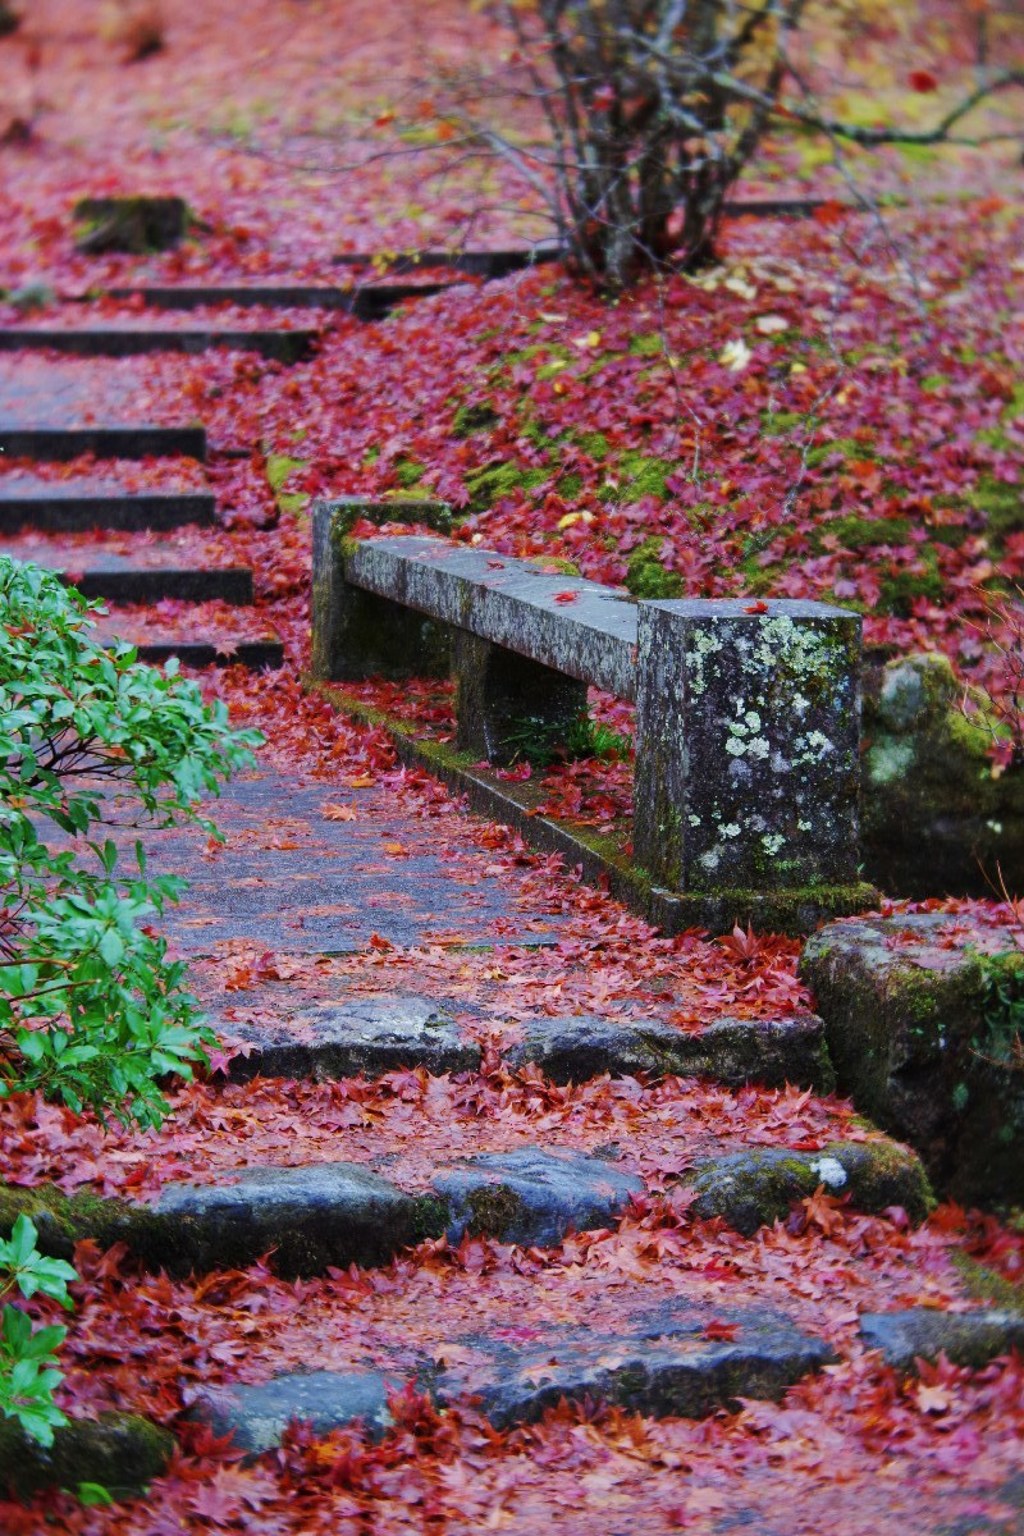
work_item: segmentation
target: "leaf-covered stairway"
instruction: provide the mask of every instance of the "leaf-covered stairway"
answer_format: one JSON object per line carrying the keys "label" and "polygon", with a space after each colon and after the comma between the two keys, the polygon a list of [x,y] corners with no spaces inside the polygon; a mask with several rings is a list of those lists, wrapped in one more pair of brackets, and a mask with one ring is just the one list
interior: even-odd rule
{"label": "leaf-covered stairway", "polygon": [[[67,1362],[74,1411],[141,1415],[67,1437],[49,1466],[8,1445],[6,1467],[26,1501],[4,1521],[41,1518],[34,1482],[94,1480],[126,1493],[146,1482],[146,1530],[255,1528],[298,1532],[313,1500],[342,1530],[371,1508],[379,1529],[420,1529],[428,1511],[448,1530],[561,1528],[670,1529],[724,1531],[739,1522],[788,1533],[795,1473],[813,1490],[820,1518],[845,1531],[892,1528],[911,1509],[927,1531],[1015,1498],[1015,1458],[996,1430],[1016,1377],[1000,1358],[1023,1339],[1019,1320],[977,1305],[961,1250],[999,1266],[994,1234],[950,1212],[926,1222],[930,1199],[919,1163],[831,1098],[820,1025],[794,976],[796,943],[768,940],[753,953],[690,933],[668,942],[499,828],[469,818],[433,783],[397,767],[382,736],[335,717],[283,668],[253,686],[234,670],[208,680],[269,736],[257,770],[227,788],[219,814],[225,847],[173,832],[152,838],[154,866],[186,872],[193,888],[167,926],[223,1041],[210,1080],[174,1094],[175,1114],[157,1139],[98,1125],[31,1103],[3,1121],[3,1222],[28,1209],[49,1251],[75,1255],[84,1284]],[[147,363],[18,354],[0,370],[7,452],[4,550],[51,564],[117,604],[109,624],[159,657],[271,665],[283,658],[275,624],[299,656],[293,597],[274,603],[274,537],[224,528],[214,494],[254,445],[220,438],[210,451],[190,405],[188,358],[151,413]],[[959,1429],[952,1394],[993,1430],[989,1446]],[[926,1429],[951,1414],[941,1462],[942,1484]],[[188,1476],[160,1476],[171,1443]],[[131,465],[162,447],[174,458]]]}

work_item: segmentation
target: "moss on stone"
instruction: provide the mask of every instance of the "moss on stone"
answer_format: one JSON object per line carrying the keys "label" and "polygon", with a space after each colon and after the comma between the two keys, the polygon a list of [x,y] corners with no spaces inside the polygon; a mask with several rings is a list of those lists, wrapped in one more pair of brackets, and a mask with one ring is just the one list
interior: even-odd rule
{"label": "moss on stone", "polygon": [[636,598],[651,600],[674,598],[680,596],[683,587],[682,578],[679,573],[666,569],[660,557],[664,542],[661,537],[653,536],[647,539],[628,556],[625,583],[628,591]]}
{"label": "moss on stone", "polygon": [[1024,1282],[1013,1282],[989,1267],[982,1264],[963,1251],[953,1250],[951,1257],[954,1267],[958,1270],[971,1297],[978,1300],[988,1301],[1003,1310],[1024,1313]]}
{"label": "moss on stone", "polygon": [[524,1207],[520,1196],[506,1184],[488,1184],[469,1191],[465,1197],[471,1213],[467,1231],[472,1236],[489,1236],[503,1241],[524,1216]]}
{"label": "moss on stone", "polygon": [[75,1420],[56,1430],[53,1447],[47,1449],[30,1440],[13,1420],[0,1420],[0,1484],[10,1485],[22,1499],[48,1487],[76,1490],[81,1483],[98,1483],[115,1497],[137,1495],[166,1468],[176,1444],[173,1435],[141,1415],[125,1413],[107,1413],[94,1420]]}
{"label": "moss on stone", "polygon": [[38,1228],[40,1250],[54,1257],[71,1258],[76,1242],[90,1237],[106,1248],[118,1241],[127,1241],[133,1248],[146,1247],[146,1238],[152,1235],[153,1213],[146,1207],[80,1190],[69,1196],[51,1184],[24,1187],[1,1183],[0,1188],[0,1234],[8,1236],[19,1214],[29,1216]]}

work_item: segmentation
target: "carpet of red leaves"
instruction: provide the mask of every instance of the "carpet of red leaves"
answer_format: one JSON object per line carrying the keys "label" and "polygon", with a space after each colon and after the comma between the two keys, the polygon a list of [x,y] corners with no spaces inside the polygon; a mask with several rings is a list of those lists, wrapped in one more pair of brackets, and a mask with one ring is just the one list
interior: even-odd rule
{"label": "carpet of red leaves", "polygon": [[[146,362],[145,405],[152,420],[203,419],[216,451],[208,473],[234,555],[256,566],[260,612],[287,641],[289,669],[258,684],[237,668],[207,680],[240,720],[268,730],[270,760],[345,786],[362,774],[382,775],[432,843],[498,867],[523,900],[572,913],[554,951],[372,948],[348,959],[295,961],[239,949],[196,966],[201,992],[244,1009],[247,990],[285,988],[293,999],[392,989],[445,996],[486,1040],[531,1014],[600,1011],[628,1018],[668,1006],[684,1030],[722,1014],[791,1012],[807,1004],[795,976],[796,945],[767,937],[752,955],[690,935],[668,942],[499,828],[468,822],[435,786],[396,767],[384,736],[339,721],[295,683],[308,648],[308,497],[416,487],[466,512],[459,534],[505,552],[559,555],[601,581],[622,581],[631,554],[650,538],[686,593],[829,597],[864,610],[869,641],[898,650],[941,647],[967,676],[993,679],[996,664],[979,639],[986,582],[1024,580],[1024,526],[992,514],[1019,494],[1024,427],[1020,169],[1005,151],[925,167],[924,184],[948,183],[953,201],[791,223],[730,223],[715,271],[657,282],[610,308],[552,269],[419,301],[379,327],[330,316],[317,358],[293,369],[230,353]],[[864,1218],[820,1195],[751,1240],[691,1219],[682,1199],[640,1202],[616,1231],[577,1237],[544,1254],[481,1241],[423,1245],[385,1270],[285,1283],[267,1265],[180,1282],[139,1274],[127,1253],[83,1246],[64,1400],[72,1411],[134,1406],[175,1427],[181,1451],[145,1500],[86,1511],[66,1493],[0,1508],[4,1536],[178,1536],[178,1532],[603,1531],[716,1533],[748,1524],[770,1536],[952,1531],[1005,1536],[1020,1528],[1024,1379],[1018,1359],[968,1373],[944,1363],[904,1381],[856,1342],[856,1312],[904,1305],[967,1306],[966,1264],[1006,1288],[1024,1277],[1020,1231],[943,1205],[916,1234],[899,1215]],[[334,252],[462,240],[469,205],[490,209],[472,233],[494,245],[538,232],[513,183],[468,172],[424,185],[423,160],[395,158],[376,120],[423,97],[432,49],[451,63],[473,59],[489,38],[476,8],[395,0],[254,0],[247,10],[166,0],[166,50],[125,66],[80,0],[39,0],[22,34],[0,43],[0,101],[31,132],[0,147],[2,280],[77,294],[116,281],[339,279]],[[857,1131],[848,1105],[792,1092],[729,1092],[684,1081],[553,1086],[491,1065],[465,1080],[396,1073],[376,1084],[205,1083],[176,1094],[174,1116],[161,1137],[129,1137],[25,1099],[4,1107],[0,1143],[10,1178],[147,1194],[168,1178],[270,1158],[387,1157],[414,1183],[432,1157],[544,1138],[587,1148],[626,1140],[655,1192],[700,1152],[744,1143],[809,1145]],[[444,1346],[449,1334],[613,1315],[639,1291],[777,1304],[835,1341],[843,1361],[771,1405],[751,1402],[702,1423],[648,1421],[597,1407],[557,1411],[536,1427],[499,1435],[467,1406],[441,1416],[412,1394],[396,1405],[397,1429],[377,1446],[350,1430],[316,1442],[301,1431],[253,1468],[182,1416],[196,1384]],[[145,260],[74,255],[69,214],[76,195],[138,189],[183,193],[210,228],[175,254]],[[882,82],[904,108],[907,68],[951,77],[962,64],[948,7],[933,7],[935,49],[908,23],[909,62]],[[790,186],[809,170],[798,148],[780,141],[754,187]],[[164,464],[117,470],[137,490],[169,481]],[[919,188],[922,169],[891,158],[884,186]],[[464,407],[487,402],[486,425],[466,432]],[[134,319],[136,306],[103,304],[95,315]],[[843,183],[821,167],[814,184],[833,196]],[[174,468],[175,484],[197,483],[193,467]],[[139,372],[106,363],[88,378]],[[44,468],[56,480],[91,466]]]}

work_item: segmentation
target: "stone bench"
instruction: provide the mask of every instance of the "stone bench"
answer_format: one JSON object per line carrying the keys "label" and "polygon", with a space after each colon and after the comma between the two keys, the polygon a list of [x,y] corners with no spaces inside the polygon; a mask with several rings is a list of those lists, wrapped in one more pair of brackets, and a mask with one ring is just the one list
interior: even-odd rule
{"label": "stone bench", "polygon": [[800,601],[680,600],[635,602],[610,588],[487,551],[426,536],[384,536],[355,541],[346,534],[357,515],[389,516],[388,505],[347,502],[314,505],[313,675],[322,681],[435,674],[450,665],[455,675],[459,749],[497,764],[511,760],[527,735],[551,742],[585,713],[588,685],[636,702],[634,860],[654,883],[671,891],[719,894],[773,891],[813,894],[857,885],[861,618],[836,607]]}

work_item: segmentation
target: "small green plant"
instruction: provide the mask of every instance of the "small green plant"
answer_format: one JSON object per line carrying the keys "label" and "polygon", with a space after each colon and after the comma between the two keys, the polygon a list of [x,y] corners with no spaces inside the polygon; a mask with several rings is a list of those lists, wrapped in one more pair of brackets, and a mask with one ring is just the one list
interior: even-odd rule
{"label": "small green plant", "polygon": [[983,1031],[972,1043],[975,1054],[992,1064],[1017,1073],[1024,1073],[1024,954],[1019,949],[979,957],[982,980],[982,1007]]}
{"label": "small green plant", "polygon": [[628,759],[632,749],[632,740],[583,714],[570,723],[568,727],[533,716],[524,717],[510,725],[503,733],[503,743],[514,761],[525,761],[536,767],[545,767],[556,760],[567,761],[589,758]]}
{"label": "small green plant", "polygon": [[73,1305],[66,1287],[77,1275],[70,1263],[42,1255],[37,1248],[38,1231],[32,1221],[23,1214],[17,1218],[8,1241],[0,1241],[0,1298],[4,1303],[0,1328],[0,1414],[16,1420],[30,1438],[46,1446],[53,1444],[54,1430],[68,1421],[53,1400],[54,1391],[62,1379],[54,1351],[64,1342],[67,1331],[63,1325],[35,1326],[26,1311],[6,1298],[17,1292],[27,1301],[37,1294],[51,1298],[70,1311]]}

